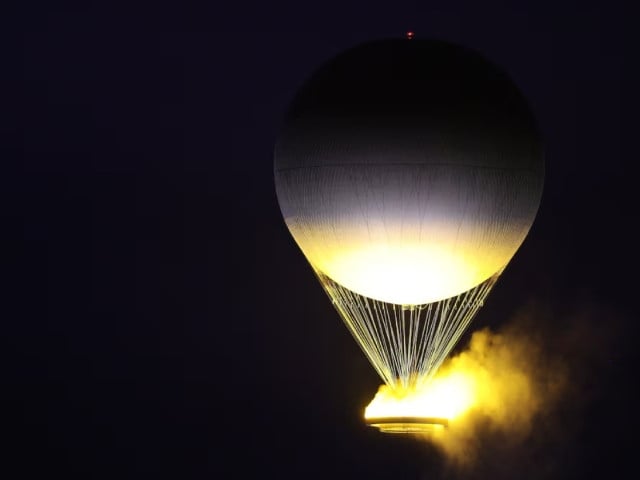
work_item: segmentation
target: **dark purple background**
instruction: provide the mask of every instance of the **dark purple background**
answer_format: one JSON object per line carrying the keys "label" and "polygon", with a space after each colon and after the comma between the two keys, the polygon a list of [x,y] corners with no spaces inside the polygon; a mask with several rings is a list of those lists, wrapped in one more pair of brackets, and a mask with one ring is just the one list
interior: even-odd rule
{"label": "dark purple background", "polygon": [[435,450],[402,438],[382,436],[362,424],[361,414],[380,382],[347,332],[288,233],[276,203],[272,172],[272,150],[288,101],[314,68],[340,51],[361,42],[415,31],[417,36],[451,40],[480,51],[511,74],[531,103],[546,139],[547,177],[541,210],[529,237],[473,325],[501,328],[521,306],[534,303],[562,315],[593,304],[605,326],[611,320],[616,347],[605,347],[588,381],[592,399],[581,412],[576,433],[546,449],[542,440],[530,465],[504,462],[490,445],[473,475],[499,478],[600,478],[635,465],[637,356],[634,351],[637,272],[637,199],[635,110],[630,105],[632,67],[636,56],[630,13],[607,4],[569,8],[535,6],[513,10],[484,7],[478,2],[449,3],[442,6],[335,2],[239,3],[227,8],[160,1],[142,6],[40,7],[25,14],[23,78],[7,105],[16,106],[17,122],[3,113],[3,128],[21,143],[8,151],[7,173],[2,176],[5,272],[9,280],[3,317],[9,372],[4,379],[11,449],[6,451],[8,478],[207,478],[432,478],[446,475],[447,465]]}

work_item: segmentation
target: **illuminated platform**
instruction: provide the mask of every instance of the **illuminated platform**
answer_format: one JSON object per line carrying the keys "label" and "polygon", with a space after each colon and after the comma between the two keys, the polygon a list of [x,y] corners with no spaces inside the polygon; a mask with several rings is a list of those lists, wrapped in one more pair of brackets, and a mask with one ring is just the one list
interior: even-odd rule
{"label": "illuminated platform", "polygon": [[408,434],[419,433],[426,433],[445,428],[448,426],[448,420],[444,418],[428,417],[381,417],[377,418],[370,418],[366,419],[366,425],[377,428],[384,433]]}

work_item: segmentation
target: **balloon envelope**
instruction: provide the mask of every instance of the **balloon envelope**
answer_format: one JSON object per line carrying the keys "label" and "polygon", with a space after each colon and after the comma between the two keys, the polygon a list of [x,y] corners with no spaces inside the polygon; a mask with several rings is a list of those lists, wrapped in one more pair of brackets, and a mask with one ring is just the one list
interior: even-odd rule
{"label": "balloon envelope", "polygon": [[340,315],[379,375],[395,392],[408,391],[429,381],[469,325],[499,276],[528,233],[538,208],[543,184],[544,168],[541,144],[535,122],[521,94],[507,76],[475,52],[442,42],[410,40],[388,40],[357,46],[326,63],[301,88],[291,106],[275,151],[275,179],[278,199],[287,225]]}
{"label": "balloon envelope", "polygon": [[460,295],[499,273],[514,255],[530,229],[539,205],[544,177],[542,146],[535,123],[522,95],[506,75],[475,52],[443,42],[404,39],[373,42],[353,48],[325,64],[303,86],[291,105],[275,151],[275,180],[279,204],[290,232],[314,269],[353,292],[380,301],[403,305],[425,304]]}

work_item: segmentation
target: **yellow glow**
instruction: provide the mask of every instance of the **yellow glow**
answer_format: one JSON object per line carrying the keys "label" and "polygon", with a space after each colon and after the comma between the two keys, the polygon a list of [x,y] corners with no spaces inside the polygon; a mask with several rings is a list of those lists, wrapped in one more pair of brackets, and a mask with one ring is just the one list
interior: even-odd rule
{"label": "yellow glow", "polygon": [[344,287],[361,295],[381,301],[403,305],[418,305],[430,303],[452,297],[469,290],[498,273],[509,261],[523,240],[527,230],[502,231],[499,235],[488,235],[480,226],[441,222],[437,225],[431,224],[421,230],[419,225],[403,225],[401,236],[390,227],[387,238],[372,225],[369,230],[360,230],[346,226],[341,229],[339,237],[325,225],[300,225],[289,221],[289,228],[309,262],[319,271]]}
{"label": "yellow glow", "polygon": [[392,389],[386,385],[381,386],[374,399],[365,410],[365,418],[369,420],[379,418],[399,418],[403,417],[422,418],[438,418],[450,421],[454,420],[474,406],[475,398],[475,383],[471,372],[459,371],[452,371],[435,377],[431,382],[405,389]]}
{"label": "yellow glow", "polygon": [[[566,386],[567,376],[563,363],[549,359],[542,345],[530,331],[512,327],[501,333],[494,333],[486,329],[474,333],[467,348],[457,355],[446,360],[430,383],[416,381],[417,386],[407,390],[395,389],[383,385],[365,411],[366,422],[384,432],[411,434],[439,445],[450,458],[460,465],[470,465],[474,462],[476,432],[487,428],[507,434],[512,441],[524,438],[535,426],[535,420],[544,407],[558,398]],[[446,420],[447,427],[437,426],[438,419]]]}
{"label": "yellow glow", "polygon": [[314,266],[324,273],[330,272],[329,276],[342,285],[365,296],[397,304],[423,304],[456,295],[477,285],[493,274],[492,268],[486,269],[465,260],[465,255],[455,255],[446,249],[433,245],[406,247],[394,249],[387,246],[371,245],[363,248],[336,251],[328,258],[322,257],[315,259],[321,263]]}

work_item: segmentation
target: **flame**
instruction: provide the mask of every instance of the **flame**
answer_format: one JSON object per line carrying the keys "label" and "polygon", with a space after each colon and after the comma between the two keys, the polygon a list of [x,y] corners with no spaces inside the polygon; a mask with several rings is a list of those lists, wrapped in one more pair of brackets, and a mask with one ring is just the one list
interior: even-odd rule
{"label": "flame", "polygon": [[[467,347],[445,361],[432,380],[423,379],[413,382],[419,386],[403,390],[395,386],[383,385],[365,411],[366,424],[385,433],[407,434],[419,441],[424,441],[439,449],[451,464],[462,471],[471,471],[486,454],[510,455],[524,452],[520,447],[533,438],[540,439],[561,434],[551,421],[558,405],[565,407],[582,399],[573,398],[575,385],[569,382],[579,375],[572,376],[564,358],[551,349],[537,328],[541,323],[538,310],[524,312],[498,333],[487,328],[474,332]],[[576,325],[572,325],[569,342],[584,341],[584,332],[573,338]],[[495,439],[505,442],[495,449]]]}
{"label": "flame", "polygon": [[[382,386],[365,411],[366,423],[388,433],[426,434],[422,437],[440,446],[448,456],[460,465],[473,463],[476,447],[475,440],[476,432],[489,428],[509,435],[514,442],[527,436],[535,424],[536,418],[545,406],[551,404],[566,387],[567,373],[563,363],[546,357],[544,346],[534,334],[511,327],[500,334],[486,329],[474,332],[466,349],[446,360],[432,379],[416,379],[410,388]],[[447,425],[446,434],[432,434],[438,431],[445,431],[443,425]],[[441,428],[429,428],[439,423]]]}
{"label": "flame", "polygon": [[406,388],[392,388],[386,385],[382,385],[373,400],[365,409],[365,419],[410,417],[417,418],[434,418],[445,419],[450,422],[458,418],[474,406],[476,399],[476,386],[472,372],[461,370],[449,370],[439,374],[430,381],[417,381],[414,386]]}

